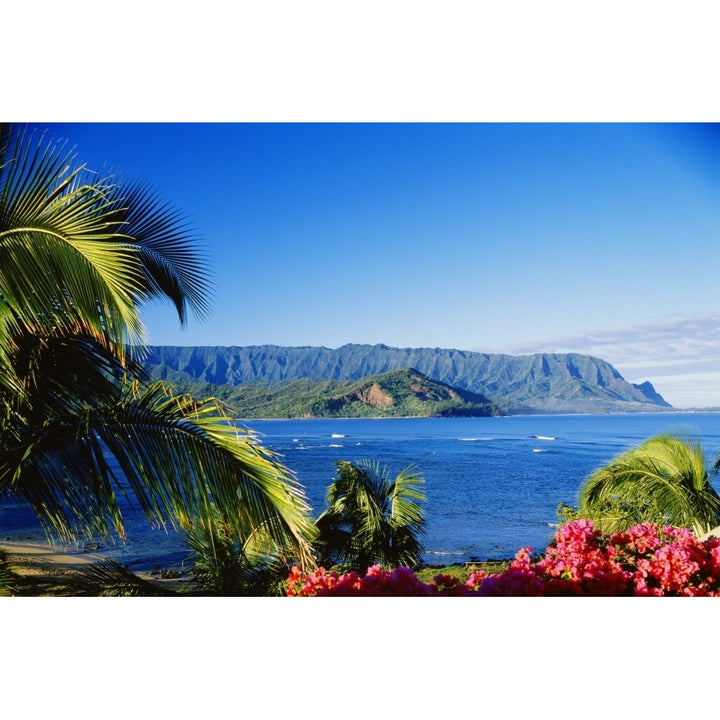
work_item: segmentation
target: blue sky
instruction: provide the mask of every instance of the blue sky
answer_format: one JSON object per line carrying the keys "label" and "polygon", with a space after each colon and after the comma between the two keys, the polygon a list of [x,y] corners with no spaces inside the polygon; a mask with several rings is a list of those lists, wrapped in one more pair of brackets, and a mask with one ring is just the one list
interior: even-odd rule
{"label": "blue sky", "polygon": [[[717,328],[720,289],[720,125],[577,123],[377,123],[198,123],[73,123],[50,125],[50,134],[66,138],[89,168],[144,178],[189,217],[213,265],[215,297],[211,318],[180,328],[168,304],[148,305],[144,316],[152,344],[211,345],[322,345],[334,348],[346,343],[381,343],[401,347],[440,347],[493,352],[587,351],[609,360],[631,381],[651,379],[677,408],[697,404],[690,387],[670,386],[689,368],[686,347],[705,353],[689,371],[697,382],[700,359],[703,374],[720,372],[720,354],[712,332],[704,334],[702,349],[694,342],[699,326]],[[700,405],[720,403],[719,391]]]}

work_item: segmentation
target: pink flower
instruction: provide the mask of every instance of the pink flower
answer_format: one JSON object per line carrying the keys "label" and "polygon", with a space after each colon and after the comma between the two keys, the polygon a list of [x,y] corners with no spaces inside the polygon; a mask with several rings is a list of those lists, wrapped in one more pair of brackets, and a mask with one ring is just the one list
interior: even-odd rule
{"label": "pink flower", "polygon": [[437,575],[431,584],[423,583],[410,568],[400,567],[389,572],[376,565],[369,568],[363,578],[352,572],[339,576],[322,568],[305,574],[295,565],[288,574],[286,595],[291,596],[331,596],[352,595],[375,596],[591,596],[633,595],[638,596],[720,596],[720,539],[714,538],[701,542],[687,529],[668,526],[661,528],[649,523],[642,523],[607,537],[596,530],[590,520],[579,520],[567,524],[558,530],[553,543],[547,547],[544,555],[534,559],[530,548],[520,548],[504,573],[488,575],[482,571],[470,574],[465,582],[451,575]]}

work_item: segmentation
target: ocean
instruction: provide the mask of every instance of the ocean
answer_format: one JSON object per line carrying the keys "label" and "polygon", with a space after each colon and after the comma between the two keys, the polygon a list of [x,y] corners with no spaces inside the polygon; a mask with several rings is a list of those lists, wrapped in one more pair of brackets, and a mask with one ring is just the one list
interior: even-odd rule
{"label": "ocean", "polygon": [[[558,517],[556,511],[559,503],[576,504],[579,489],[587,475],[620,453],[654,435],[668,431],[701,442],[710,465],[720,449],[720,413],[655,413],[645,414],[512,416],[508,417],[309,420],[256,420],[240,423],[256,431],[263,446],[277,452],[303,485],[315,517],[325,508],[325,493],[335,474],[335,462],[365,459],[385,465],[393,477],[411,464],[425,477],[427,531],[423,539],[425,563],[435,565],[512,557],[521,546],[541,552],[551,540]],[[142,516],[127,514],[127,542],[100,542],[86,549],[111,557],[136,570],[187,564],[187,552],[178,533],[150,528]],[[0,537],[7,540],[41,542],[46,540],[31,512],[5,497],[0,505]]]}

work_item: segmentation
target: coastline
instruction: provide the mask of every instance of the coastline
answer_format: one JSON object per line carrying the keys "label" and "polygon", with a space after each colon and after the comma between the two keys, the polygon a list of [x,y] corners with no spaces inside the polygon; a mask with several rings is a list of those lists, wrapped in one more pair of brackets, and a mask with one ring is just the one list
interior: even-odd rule
{"label": "coastline", "polygon": [[[0,545],[0,557],[4,558],[7,569],[19,577],[24,585],[32,586],[32,593],[18,593],[40,596],[72,596],[92,594],[87,592],[88,578],[92,571],[101,567],[106,560],[102,555],[80,551],[76,552],[60,550],[49,544],[26,542],[2,541]],[[158,590],[158,594],[171,594],[191,587],[191,582],[185,577],[163,577],[158,573],[146,571],[133,571],[133,575],[143,582]],[[15,593],[0,590],[0,596],[13,596]]]}

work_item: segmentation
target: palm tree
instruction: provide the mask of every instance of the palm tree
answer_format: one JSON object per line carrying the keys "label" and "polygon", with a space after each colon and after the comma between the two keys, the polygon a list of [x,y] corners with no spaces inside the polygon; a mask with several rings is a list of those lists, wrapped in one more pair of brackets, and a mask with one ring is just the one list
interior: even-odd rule
{"label": "palm tree", "polygon": [[216,596],[284,596],[288,572],[289,559],[279,552],[262,528],[241,540],[218,516],[213,523],[202,522],[184,533],[186,544],[192,555],[193,563],[191,571],[195,586],[200,594]]}
{"label": "palm tree", "polygon": [[690,528],[697,534],[705,533],[720,523],[720,497],[711,485],[700,443],[692,443],[668,434],[662,434],[649,439],[637,447],[621,454],[589,477],[580,491],[578,515],[593,519],[603,532],[623,531],[631,525],[644,520],[662,525],[667,524]]}
{"label": "palm tree", "polygon": [[183,218],[145,186],[90,174],[61,144],[36,138],[23,129],[6,125],[0,127],[0,489],[18,494],[29,502],[50,534],[65,540],[102,535],[112,531],[123,537],[124,525],[117,498],[121,493],[135,500],[152,524],[186,527],[218,517],[241,538],[262,529],[277,547],[290,548],[299,559],[310,562],[310,543],[314,530],[303,492],[292,473],[258,444],[251,433],[236,426],[216,400],[174,396],[162,383],[149,384],[141,365],[145,335],[138,308],[154,296],[171,300],[183,324],[190,309],[202,318],[208,310],[208,269]]}
{"label": "palm tree", "polygon": [[319,532],[317,543],[323,564],[348,564],[355,570],[363,572],[375,563],[385,567],[414,566],[419,565],[422,548],[419,538],[424,532],[425,520],[420,502],[426,499],[421,489],[424,479],[412,466],[405,469],[392,480],[386,467],[366,460],[354,464],[342,461],[337,463],[337,473],[327,492],[328,507],[316,521]]}

